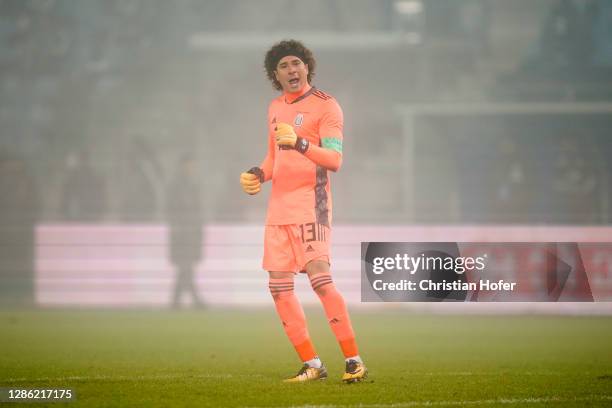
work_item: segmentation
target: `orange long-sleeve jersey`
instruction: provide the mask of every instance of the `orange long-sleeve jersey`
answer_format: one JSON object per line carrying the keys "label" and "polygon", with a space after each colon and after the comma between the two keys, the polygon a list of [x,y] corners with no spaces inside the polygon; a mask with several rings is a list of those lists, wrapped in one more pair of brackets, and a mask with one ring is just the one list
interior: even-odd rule
{"label": "orange long-sleeve jersey", "polygon": [[[266,181],[272,179],[272,189],[267,212],[266,225],[301,224],[311,222],[331,226],[332,210],[332,199],[328,170],[337,171],[342,164],[343,114],[338,102],[330,95],[313,87],[307,86],[299,95],[283,94],[270,103],[268,114],[268,153],[261,166]],[[280,149],[275,142],[275,126],[281,122],[291,124],[297,136],[308,140],[310,145],[307,151],[303,154],[293,149]]]}

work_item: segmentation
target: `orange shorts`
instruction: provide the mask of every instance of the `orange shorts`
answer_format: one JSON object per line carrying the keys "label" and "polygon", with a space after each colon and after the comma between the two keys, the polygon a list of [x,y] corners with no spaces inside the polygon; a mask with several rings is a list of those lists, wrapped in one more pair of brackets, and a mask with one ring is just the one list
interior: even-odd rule
{"label": "orange shorts", "polygon": [[265,225],[263,268],[268,271],[290,271],[295,273],[300,272],[305,272],[305,267],[307,263],[313,260],[323,260],[330,263],[330,255],[329,246],[331,231],[329,227],[321,224],[313,223],[283,225]]}

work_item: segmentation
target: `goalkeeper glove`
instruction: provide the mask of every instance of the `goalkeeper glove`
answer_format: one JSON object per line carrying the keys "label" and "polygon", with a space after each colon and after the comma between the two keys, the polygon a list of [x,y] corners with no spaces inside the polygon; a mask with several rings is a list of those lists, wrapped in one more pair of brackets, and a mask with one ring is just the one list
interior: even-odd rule
{"label": "goalkeeper glove", "polygon": [[264,174],[262,170],[258,167],[254,167],[246,172],[241,173],[240,180],[241,185],[244,191],[248,194],[253,195],[258,193],[261,189],[261,184],[264,180]]}
{"label": "goalkeeper glove", "polygon": [[308,150],[309,144],[308,140],[297,136],[292,126],[288,124],[284,123],[278,123],[275,129],[275,136],[277,144],[281,149],[295,149],[301,153],[304,153]]}

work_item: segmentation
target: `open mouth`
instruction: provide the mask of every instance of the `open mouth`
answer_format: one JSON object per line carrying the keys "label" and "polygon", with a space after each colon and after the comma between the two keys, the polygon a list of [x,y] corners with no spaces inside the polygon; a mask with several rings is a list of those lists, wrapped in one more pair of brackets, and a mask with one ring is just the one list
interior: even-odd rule
{"label": "open mouth", "polygon": [[288,81],[290,85],[294,85],[298,84],[299,80],[299,78],[293,78]]}

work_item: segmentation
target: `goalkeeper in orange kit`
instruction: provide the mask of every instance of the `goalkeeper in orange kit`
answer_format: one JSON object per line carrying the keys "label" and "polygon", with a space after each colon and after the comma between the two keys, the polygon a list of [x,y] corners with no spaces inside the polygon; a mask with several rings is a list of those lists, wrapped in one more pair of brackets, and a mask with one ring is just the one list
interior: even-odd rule
{"label": "goalkeeper in orange kit", "polygon": [[332,201],[328,171],[337,171],[342,163],[343,115],[340,107],[333,97],[310,84],[315,70],[315,60],[310,50],[298,41],[288,40],[274,45],[266,54],[265,65],[268,78],[282,94],[270,103],[268,113],[268,152],[261,165],[241,174],[240,179],[243,190],[249,194],[257,194],[264,182],[272,180],[272,189],[267,212],[264,243],[263,268],[269,272],[269,286],[277,311],[287,335],[304,364],[296,375],[285,381],[300,382],[327,378],[327,370],[318,357],[309,335],[303,310],[294,292],[294,277],[297,272],[306,272],[313,288],[320,299],[331,327],[346,359],[346,366],[342,381],[349,383],[365,379],[368,371],[359,355],[354,333],[343,297],[335,287],[330,272],[330,247],[332,212]]}

